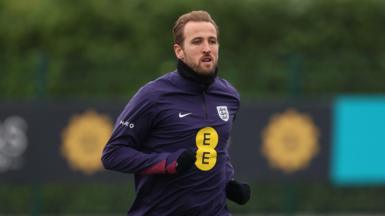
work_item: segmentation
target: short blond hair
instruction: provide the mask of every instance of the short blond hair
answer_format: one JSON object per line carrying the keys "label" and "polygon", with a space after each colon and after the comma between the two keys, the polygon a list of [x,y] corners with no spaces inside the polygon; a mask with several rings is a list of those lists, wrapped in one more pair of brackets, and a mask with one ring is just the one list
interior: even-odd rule
{"label": "short blond hair", "polygon": [[217,36],[219,36],[219,30],[217,25],[210,15],[207,11],[200,10],[198,11],[192,11],[188,13],[186,13],[180,16],[177,20],[173,28],[173,33],[174,43],[179,45],[182,46],[184,41],[184,28],[187,23],[191,21],[194,22],[208,22],[213,24],[216,29],[217,33]]}

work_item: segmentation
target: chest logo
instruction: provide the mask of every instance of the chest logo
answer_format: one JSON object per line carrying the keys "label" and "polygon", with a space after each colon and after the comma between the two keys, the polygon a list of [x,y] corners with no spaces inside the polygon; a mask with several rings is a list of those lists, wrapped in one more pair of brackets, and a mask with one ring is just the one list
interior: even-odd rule
{"label": "chest logo", "polygon": [[229,119],[229,114],[227,106],[217,106],[218,116],[219,114],[219,116],[222,120],[227,122]]}
{"label": "chest logo", "polygon": [[196,144],[197,148],[196,155],[196,160],[195,164],[198,169],[202,171],[208,171],[212,169],[213,169],[216,164],[217,160],[217,152],[215,148],[217,147],[219,138],[217,131],[214,128],[210,127],[206,127],[199,130],[196,135]]}
{"label": "chest logo", "polygon": [[179,118],[183,118],[191,114],[193,113],[183,113],[185,114],[179,113]]}

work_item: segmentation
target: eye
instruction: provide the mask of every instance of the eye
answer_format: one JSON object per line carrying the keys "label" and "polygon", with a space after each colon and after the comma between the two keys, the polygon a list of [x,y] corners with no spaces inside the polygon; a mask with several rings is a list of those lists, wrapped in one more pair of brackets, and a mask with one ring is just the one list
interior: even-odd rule
{"label": "eye", "polygon": [[195,45],[197,45],[201,43],[202,41],[202,39],[200,38],[196,38],[192,40],[191,43]]}
{"label": "eye", "polygon": [[210,44],[217,44],[217,39],[215,38],[210,38],[209,41]]}

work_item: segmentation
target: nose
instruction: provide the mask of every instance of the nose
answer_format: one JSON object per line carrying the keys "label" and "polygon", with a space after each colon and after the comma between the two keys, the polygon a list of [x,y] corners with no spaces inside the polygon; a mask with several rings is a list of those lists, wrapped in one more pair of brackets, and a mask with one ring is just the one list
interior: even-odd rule
{"label": "nose", "polygon": [[206,40],[203,44],[202,51],[205,53],[210,53],[211,52],[211,48],[209,42],[207,41]]}

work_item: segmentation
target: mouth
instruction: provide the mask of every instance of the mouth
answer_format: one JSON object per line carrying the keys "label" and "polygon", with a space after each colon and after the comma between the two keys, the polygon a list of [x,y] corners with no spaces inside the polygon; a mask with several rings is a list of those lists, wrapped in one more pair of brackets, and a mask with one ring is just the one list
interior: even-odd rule
{"label": "mouth", "polygon": [[205,56],[201,58],[201,62],[208,63],[212,62],[213,60],[214,59],[210,56]]}

